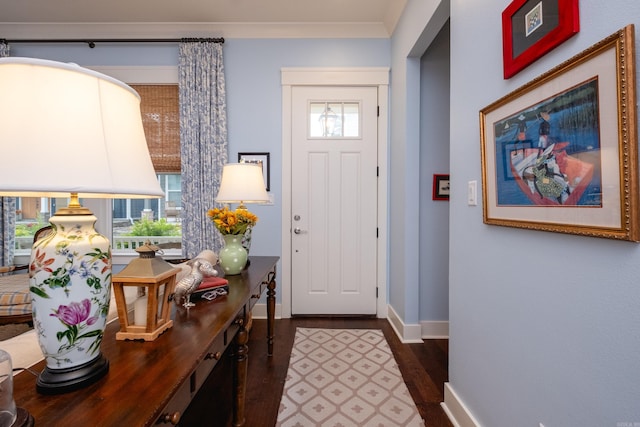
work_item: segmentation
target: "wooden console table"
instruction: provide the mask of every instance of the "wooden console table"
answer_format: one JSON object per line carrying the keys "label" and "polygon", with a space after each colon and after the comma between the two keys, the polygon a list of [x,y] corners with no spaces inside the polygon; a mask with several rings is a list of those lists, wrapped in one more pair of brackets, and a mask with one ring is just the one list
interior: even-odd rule
{"label": "wooden console table", "polygon": [[[247,371],[247,344],[251,318],[251,310],[266,288],[267,294],[268,331],[267,343],[269,356],[273,350],[276,266],[279,257],[252,257],[248,267],[239,275],[225,277],[229,280],[229,295],[212,301],[201,299],[188,311],[182,307],[172,307],[173,327],[151,342],[137,341],[119,341],[114,338],[120,324],[116,320],[107,325],[101,349],[111,366],[108,374],[96,383],[74,392],[52,396],[39,394],[36,390],[36,377],[25,370],[14,377],[14,396],[17,406],[24,408],[34,417],[36,426],[147,426],[176,424],[228,346],[235,342],[235,360],[233,421],[235,426],[244,426],[244,407]],[[37,373],[44,369],[46,362],[42,361],[30,368]]]}

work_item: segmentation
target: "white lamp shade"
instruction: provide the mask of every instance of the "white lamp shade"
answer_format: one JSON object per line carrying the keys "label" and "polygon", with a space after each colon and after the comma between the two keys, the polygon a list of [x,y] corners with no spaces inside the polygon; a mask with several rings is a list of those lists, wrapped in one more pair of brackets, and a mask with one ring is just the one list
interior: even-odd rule
{"label": "white lamp shade", "polygon": [[256,164],[246,163],[236,163],[234,164],[226,164],[223,169],[220,188],[215,200],[220,203],[264,203],[269,201],[269,197],[266,189],[261,166]]}
{"label": "white lamp shade", "polygon": [[69,193],[78,193],[78,197],[140,198],[145,197],[162,197],[163,193],[150,160],[140,113],[140,97],[132,88],[110,77],[76,65],[31,58],[0,58],[0,153],[2,160],[0,171],[0,196],[19,196],[68,197]]}

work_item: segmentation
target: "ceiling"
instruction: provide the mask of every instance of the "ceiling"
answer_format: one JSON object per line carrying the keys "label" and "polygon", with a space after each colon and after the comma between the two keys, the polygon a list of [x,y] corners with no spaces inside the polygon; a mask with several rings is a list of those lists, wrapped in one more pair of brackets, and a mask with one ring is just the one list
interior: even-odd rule
{"label": "ceiling", "polygon": [[120,37],[125,34],[137,36],[176,36],[269,37],[390,37],[407,0],[170,0],[4,0],[0,17],[0,38],[6,38],[71,37]]}

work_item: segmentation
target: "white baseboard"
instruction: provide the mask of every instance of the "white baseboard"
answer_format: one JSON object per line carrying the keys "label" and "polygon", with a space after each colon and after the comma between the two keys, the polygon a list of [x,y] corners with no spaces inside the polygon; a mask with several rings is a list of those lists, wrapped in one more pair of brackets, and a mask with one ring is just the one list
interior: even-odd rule
{"label": "white baseboard", "polygon": [[[252,310],[253,318],[256,319],[267,319],[267,307],[266,303],[256,303]],[[275,309],[275,319],[282,319],[282,304],[276,304]]]}
{"label": "white baseboard", "polygon": [[421,335],[422,339],[449,339],[449,321],[420,321],[421,329]]}
{"label": "white baseboard", "polygon": [[456,427],[482,427],[475,419],[448,382],[444,384],[444,402],[441,403],[441,406],[451,422]]}
{"label": "white baseboard", "polygon": [[419,324],[409,325],[404,323],[391,306],[388,306],[388,317],[386,317],[402,343],[422,343],[421,331],[421,327]]}
{"label": "white baseboard", "polygon": [[[403,343],[418,343],[425,339],[447,339],[449,336],[449,321],[423,321],[418,325],[407,325],[403,323],[392,307],[388,306],[387,318],[397,334]],[[266,303],[258,302],[253,308],[252,312],[255,319],[267,319],[267,314]],[[282,319],[282,304],[276,304],[275,311],[275,319]]]}

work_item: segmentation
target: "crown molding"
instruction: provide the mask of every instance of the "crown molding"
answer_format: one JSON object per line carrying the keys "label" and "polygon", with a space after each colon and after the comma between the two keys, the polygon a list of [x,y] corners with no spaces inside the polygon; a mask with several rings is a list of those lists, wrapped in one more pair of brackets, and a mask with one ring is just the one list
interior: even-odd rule
{"label": "crown molding", "polygon": [[242,23],[100,23],[56,23],[0,22],[0,39],[26,39],[113,38],[171,38],[194,37],[222,37],[231,39],[254,38],[389,38],[390,34],[383,22],[362,23],[358,22],[297,23],[256,23],[252,22]]}

